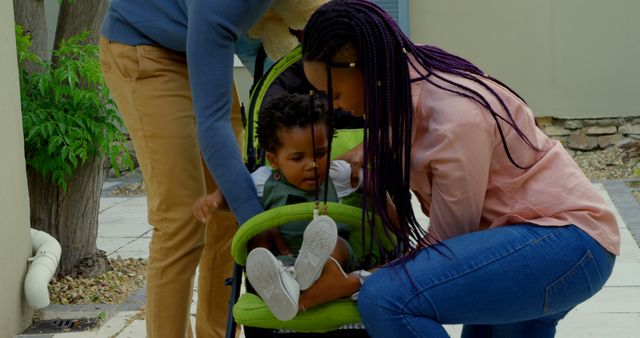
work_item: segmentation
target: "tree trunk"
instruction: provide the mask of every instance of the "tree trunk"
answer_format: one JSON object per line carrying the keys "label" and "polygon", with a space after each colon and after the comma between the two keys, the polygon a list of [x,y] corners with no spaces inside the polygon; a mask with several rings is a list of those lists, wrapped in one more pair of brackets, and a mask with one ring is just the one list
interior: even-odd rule
{"label": "tree trunk", "polygon": [[[62,249],[62,255],[58,272],[61,275],[77,274],[92,275],[104,272],[108,263],[103,252],[96,248],[100,196],[103,178],[102,158],[93,158],[78,168],[69,180],[66,194],[48,177],[42,177],[31,168],[27,168],[31,213],[31,227],[48,232],[60,242]],[[61,40],[88,30],[91,32],[89,43],[97,45],[101,23],[109,2],[108,0],[64,0],[61,4],[55,36],[54,50]],[[47,46],[47,30],[43,0],[13,0],[16,21],[32,36],[32,50],[44,60],[48,59]]]}
{"label": "tree trunk", "polygon": [[[13,0],[15,22],[23,27],[25,32],[31,35],[32,51],[42,59],[44,60],[48,59],[47,45],[48,39],[45,15],[44,4],[43,0]],[[26,65],[26,69],[29,73],[39,70],[32,65]]]}
{"label": "tree trunk", "polygon": [[90,31],[89,43],[94,44],[98,43],[100,28],[109,3],[109,0],[77,0],[73,2],[67,1],[63,1],[60,7],[54,45],[54,49],[56,49],[61,40],[78,34],[88,30]]}
{"label": "tree trunk", "polygon": [[103,273],[108,263],[105,258],[104,253],[99,253],[96,246],[100,197],[101,189],[103,181],[102,158],[95,157],[87,160],[85,164],[78,167],[68,183],[68,189],[66,194],[55,183],[35,172],[32,168],[28,168],[28,180],[32,227],[49,233],[59,241],[63,250],[58,271],[60,275],[79,274],[87,276]]}

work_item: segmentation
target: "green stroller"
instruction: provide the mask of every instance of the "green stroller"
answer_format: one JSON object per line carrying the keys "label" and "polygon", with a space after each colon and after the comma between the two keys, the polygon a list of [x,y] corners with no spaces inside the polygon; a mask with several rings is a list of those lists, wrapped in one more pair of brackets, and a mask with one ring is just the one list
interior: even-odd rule
{"label": "green stroller", "polygon": [[[369,337],[360,320],[355,301],[349,299],[342,299],[324,304],[300,313],[294,319],[285,322],[277,319],[262,300],[252,290],[251,285],[246,285],[247,292],[240,296],[240,291],[243,280],[243,267],[246,263],[248,241],[256,235],[268,229],[294,221],[311,221],[316,203],[308,202],[279,207],[262,212],[240,226],[232,241],[232,254],[235,262],[234,275],[227,281],[232,287],[232,296],[230,302],[226,338],[234,337],[237,323],[244,326],[245,337],[311,337],[315,336],[342,337]],[[312,86],[306,82],[302,68],[300,46],[275,63],[253,87],[246,122],[244,155],[248,168],[252,171],[265,162],[264,152],[260,147],[255,136],[257,115],[265,98],[288,92],[308,93]],[[365,254],[367,261],[381,262],[386,255],[373,243],[371,234],[364,230],[362,224],[363,215],[362,210],[354,205],[361,205],[357,196],[349,201],[326,204],[327,215],[337,222],[349,225],[351,230],[349,242],[355,253]],[[363,134],[361,119],[353,118],[346,112],[336,117],[336,134],[333,140],[331,158],[334,158],[362,142]],[[394,244],[389,240],[382,245],[390,251]],[[378,239],[386,238],[381,229],[376,229]]]}

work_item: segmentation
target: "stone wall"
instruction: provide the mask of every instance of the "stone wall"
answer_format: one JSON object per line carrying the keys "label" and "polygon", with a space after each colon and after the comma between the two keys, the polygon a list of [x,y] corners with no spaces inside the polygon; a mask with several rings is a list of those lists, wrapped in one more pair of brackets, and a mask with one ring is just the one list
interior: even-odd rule
{"label": "stone wall", "polygon": [[588,151],[602,149],[627,143],[635,142],[640,139],[640,116],[634,117],[607,118],[589,119],[563,119],[546,116],[536,118],[538,125],[544,133],[553,138],[561,141],[566,148],[578,151]]}

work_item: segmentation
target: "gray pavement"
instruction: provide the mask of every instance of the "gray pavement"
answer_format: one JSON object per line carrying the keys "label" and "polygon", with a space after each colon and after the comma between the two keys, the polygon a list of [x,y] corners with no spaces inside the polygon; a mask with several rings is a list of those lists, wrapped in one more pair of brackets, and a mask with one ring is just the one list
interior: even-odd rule
{"label": "gray pavement", "polygon": [[[613,274],[603,289],[592,298],[579,306],[560,322],[556,336],[560,338],[591,337],[626,338],[640,337],[640,249],[638,245],[640,238],[640,206],[621,181],[607,181],[593,184],[617,214],[622,238],[622,252],[616,263]],[[110,197],[105,192],[101,201],[97,246],[111,257],[147,257],[152,228],[146,221],[146,197]],[[104,324],[90,331],[37,335],[19,335],[18,337],[66,338],[77,337],[101,337],[130,338],[145,337],[145,324],[140,311],[144,303],[144,291],[142,288],[124,304],[118,305],[100,304],[96,305],[70,306],[53,305],[43,310],[44,319],[94,317],[101,314],[108,317]],[[447,326],[447,330],[452,337],[459,337],[461,326]],[[103,191],[108,191],[121,182],[106,182]],[[193,315],[197,299],[197,284],[194,289]],[[423,215],[417,219],[427,222],[427,218]]]}

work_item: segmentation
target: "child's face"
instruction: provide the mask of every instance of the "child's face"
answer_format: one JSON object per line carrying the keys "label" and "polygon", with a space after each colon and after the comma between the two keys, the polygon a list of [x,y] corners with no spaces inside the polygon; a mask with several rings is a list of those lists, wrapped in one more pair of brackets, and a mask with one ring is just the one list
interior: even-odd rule
{"label": "child's face", "polygon": [[323,183],[326,177],[326,171],[328,163],[328,143],[326,125],[323,121],[314,125],[315,145],[315,157],[318,168],[314,171],[313,162],[314,158],[311,125],[303,128],[297,127],[279,130],[277,133],[281,146],[273,153],[267,151],[267,158],[273,169],[279,169],[281,173],[289,183],[304,191],[311,192],[316,190],[316,172],[318,176],[318,183]]}

